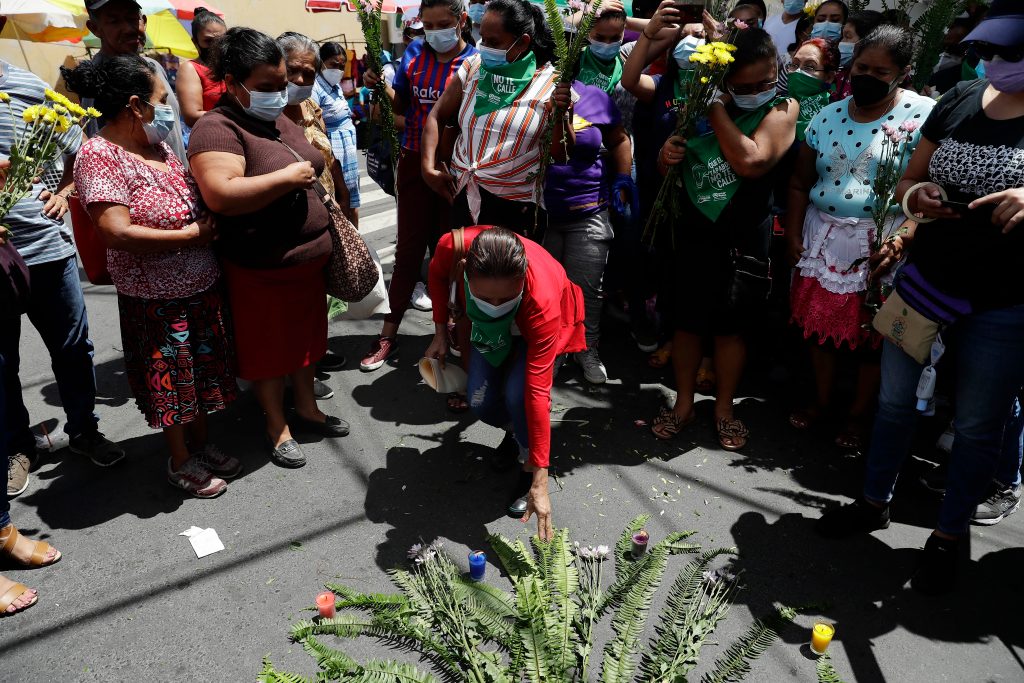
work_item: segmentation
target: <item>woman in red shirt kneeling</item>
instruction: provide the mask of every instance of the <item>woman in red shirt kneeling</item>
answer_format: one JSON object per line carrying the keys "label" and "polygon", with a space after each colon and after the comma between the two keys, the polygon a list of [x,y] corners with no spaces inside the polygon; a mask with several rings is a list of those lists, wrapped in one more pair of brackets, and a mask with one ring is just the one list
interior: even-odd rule
{"label": "woman in red shirt kneeling", "polygon": [[429,283],[436,334],[425,356],[443,360],[448,350],[447,332],[449,289],[454,283],[459,307],[471,323],[468,365],[468,394],[470,406],[480,419],[492,426],[511,429],[499,449],[500,453],[512,448],[523,468],[508,513],[527,521],[536,514],[540,538],[550,540],[552,528],[547,476],[550,447],[550,395],[556,358],[560,354],[585,351],[583,298],[579,287],[568,280],[564,268],[538,244],[501,227],[477,226],[464,229],[465,261],[464,275],[451,282],[455,258],[454,233],[447,234],[440,239],[430,266]]}

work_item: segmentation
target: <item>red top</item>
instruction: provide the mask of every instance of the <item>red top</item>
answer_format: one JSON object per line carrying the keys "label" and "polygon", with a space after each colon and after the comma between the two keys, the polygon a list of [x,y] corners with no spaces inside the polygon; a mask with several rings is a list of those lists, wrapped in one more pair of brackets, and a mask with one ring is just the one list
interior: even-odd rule
{"label": "red top", "polygon": [[[525,248],[528,265],[522,302],[515,317],[515,322],[527,346],[525,393],[525,406],[529,435],[530,464],[539,467],[548,467],[550,448],[550,393],[555,359],[559,354],[583,351],[586,347],[584,332],[584,301],[580,288],[569,280],[563,267],[541,245],[520,236]],[[447,232],[439,241],[429,269],[429,293],[434,304],[433,316],[435,323],[446,324],[448,317],[449,278],[454,257],[452,234]],[[476,235],[492,226],[475,226],[464,229],[464,240],[467,253]],[[464,303],[464,287],[456,287],[460,303]]]}
{"label": "red top", "polygon": [[203,111],[209,111],[216,107],[219,99],[226,90],[226,86],[223,82],[214,80],[213,73],[211,68],[202,64],[192,59],[191,63],[195,69],[202,85],[203,99]]}

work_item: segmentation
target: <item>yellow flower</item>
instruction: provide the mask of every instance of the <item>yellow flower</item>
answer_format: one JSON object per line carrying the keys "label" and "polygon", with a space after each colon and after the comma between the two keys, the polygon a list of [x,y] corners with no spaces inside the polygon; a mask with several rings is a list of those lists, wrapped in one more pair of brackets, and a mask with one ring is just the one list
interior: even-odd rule
{"label": "yellow flower", "polygon": [[713,60],[712,56],[708,54],[696,52],[691,54],[689,58],[691,62],[702,64],[710,64]]}
{"label": "yellow flower", "polygon": [[57,101],[57,98],[61,96],[55,91],[49,88],[44,89],[45,98],[52,101]]}
{"label": "yellow flower", "polygon": [[68,113],[68,109],[64,106],[60,104],[56,104],[53,109],[59,115],[64,115]]}
{"label": "yellow flower", "polygon": [[4,103],[10,102],[11,99],[9,94],[5,92],[0,91],[0,102],[6,102]]}
{"label": "yellow flower", "polygon": [[58,116],[55,111],[51,109],[45,108],[42,115],[43,121],[48,124],[54,124],[57,122]]}
{"label": "yellow flower", "polygon": [[703,84],[705,84],[709,83],[709,78],[705,77],[701,77],[699,81]]}
{"label": "yellow flower", "polygon": [[804,11],[805,15],[810,18],[814,18],[820,5],[824,3],[820,2],[813,2],[809,3],[805,6]]}
{"label": "yellow flower", "polygon": [[86,110],[79,105],[70,101],[66,108],[75,116],[78,117],[82,117],[87,115]]}
{"label": "yellow flower", "polygon": [[728,52],[723,50],[715,50],[714,56],[718,63],[723,65],[727,65],[735,61],[734,57]]}
{"label": "yellow flower", "polygon": [[100,118],[102,116],[101,112],[93,107],[89,107],[86,111],[86,114],[90,117],[96,119]]}
{"label": "yellow flower", "polygon": [[37,105],[29,106],[23,111],[22,118],[27,123],[34,123],[40,116],[40,111],[41,107]]}
{"label": "yellow flower", "polygon": [[59,133],[65,133],[69,131],[70,127],[70,123],[69,119],[65,116],[62,115],[57,117],[56,128]]}

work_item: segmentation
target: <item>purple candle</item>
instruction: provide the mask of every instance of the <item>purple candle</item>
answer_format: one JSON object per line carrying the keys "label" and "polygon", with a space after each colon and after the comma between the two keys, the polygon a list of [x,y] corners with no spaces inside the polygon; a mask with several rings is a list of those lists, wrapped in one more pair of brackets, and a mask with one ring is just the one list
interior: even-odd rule
{"label": "purple candle", "polygon": [[474,581],[482,581],[485,575],[487,559],[484,551],[472,551],[469,555],[470,578]]}
{"label": "purple candle", "polygon": [[631,552],[634,559],[639,559],[646,551],[649,540],[649,534],[644,529],[632,535],[632,548]]}

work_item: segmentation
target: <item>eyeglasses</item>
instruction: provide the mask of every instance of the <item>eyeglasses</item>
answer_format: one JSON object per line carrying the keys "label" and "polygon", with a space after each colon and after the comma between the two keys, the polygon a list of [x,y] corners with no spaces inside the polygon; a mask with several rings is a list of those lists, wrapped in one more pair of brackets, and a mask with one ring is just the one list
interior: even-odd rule
{"label": "eyeglasses", "polygon": [[788,73],[794,73],[801,70],[811,73],[823,73],[829,70],[818,68],[808,65],[801,65],[795,62],[791,62],[785,66]]}
{"label": "eyeglasses", "polygon": [[778,84],[777,80],[767,81],[755,84],[736,86],[728,85],[729,89],[733,95],[749,95],[756,94],[767,91]]}
{"label": "eyeglasses", "polygon": [[978,57],[985,61],[990,61],[996,57],[1008,62],[1020,62],[1024,57],[1024,47],[1020,46],[1000,46],[985,42],[975,42],[971,44],[971,48]]}

